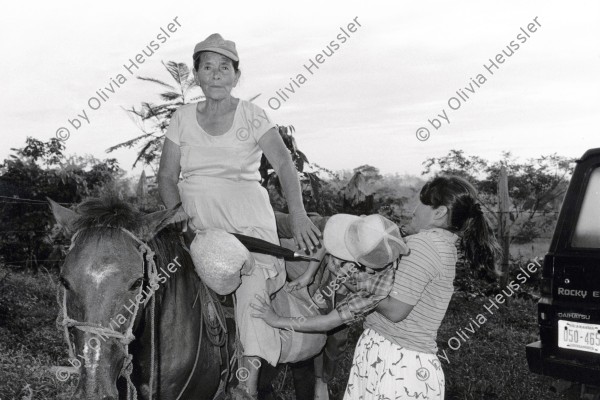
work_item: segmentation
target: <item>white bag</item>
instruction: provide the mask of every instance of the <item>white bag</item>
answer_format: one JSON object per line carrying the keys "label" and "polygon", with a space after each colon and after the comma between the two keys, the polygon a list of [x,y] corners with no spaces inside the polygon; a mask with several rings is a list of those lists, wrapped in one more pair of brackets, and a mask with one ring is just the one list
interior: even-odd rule
{"label": "white bag", "polygon": [[254,258],[242,243],[232,235],[221,229],[210,228],[197,231],[194,239],[190,246],[190,253],[197,273],[206,285],[220,295],[226,295],[235,291],[241,285],[241,275],[248,275],[254,267]]}

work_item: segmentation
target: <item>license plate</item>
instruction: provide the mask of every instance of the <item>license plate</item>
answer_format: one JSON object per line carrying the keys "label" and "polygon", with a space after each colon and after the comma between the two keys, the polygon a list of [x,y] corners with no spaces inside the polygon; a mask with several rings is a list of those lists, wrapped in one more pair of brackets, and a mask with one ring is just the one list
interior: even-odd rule
{"label": "license plate", "polygon": [[558,347],[567,349],[576,350],[600,354],[600,325],[569,321],[559,320],[558,323]]}

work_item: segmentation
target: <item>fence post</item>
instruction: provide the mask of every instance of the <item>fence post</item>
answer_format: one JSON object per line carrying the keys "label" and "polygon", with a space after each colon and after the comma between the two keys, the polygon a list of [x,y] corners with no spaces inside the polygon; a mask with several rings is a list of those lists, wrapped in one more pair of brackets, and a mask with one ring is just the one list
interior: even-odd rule
{"label": "fence post", "polygon": [[498,239],[500,242],[502,249],[502,258],[500,268],[500,284],[503,289],[508,284],[509,265],[509,252],[510,236],[508,219],[509,215],[510,200],[508,192],[508,185],[507,172],[505,166],[502,166],[500,170],[498,182],[498,203],[499,207],[498,216]]}

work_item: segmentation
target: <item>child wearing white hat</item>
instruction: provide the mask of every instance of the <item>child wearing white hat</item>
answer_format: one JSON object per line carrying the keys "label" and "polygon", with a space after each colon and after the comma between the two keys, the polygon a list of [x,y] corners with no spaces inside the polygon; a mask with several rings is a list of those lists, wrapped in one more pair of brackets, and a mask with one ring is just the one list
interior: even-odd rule
{"label": "child wearing white hat", "polygon": [[[343,214],[337,214],[328,219],[324,232],[324,249],[320,252],[323,256],[325,251],[331,255],[328,267],[336,277],[318,290],[313,297],[318,304],[323,304],[326,299],[332,299],[344,286],[352,290],[329,314],[310,317],[297,317],[285,318],[276,314],[267,300],[257,296],[259,303],[250,306],[259,312],[251,315],[260,318],[273,327],[284,329],[292,329],[302,332],[310,332],[327,331],[343,324],[357,320],[376,307],[379,302],[388,296],[393,286],[395,269],[400,256],[408,253],[408,248],[400,234],[399,228],[392,222],[380,215],[358,216]],[[305,273],[308,282],[317,269],[312,266],[319,264],[314,262]]]}

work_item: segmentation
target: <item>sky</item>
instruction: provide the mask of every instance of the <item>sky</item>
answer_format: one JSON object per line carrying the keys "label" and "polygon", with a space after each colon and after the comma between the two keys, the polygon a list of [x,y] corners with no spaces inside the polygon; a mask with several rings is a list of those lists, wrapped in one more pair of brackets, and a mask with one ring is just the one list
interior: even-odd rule
{"label": "sky", "polygon": [[[61,126],[70,130],[65,152],[102,158],[115,157],[132,176],[141,173],[141,168],[131,169],[137,149],[121,150],[108,154],[105,149],[142,133],[123,109],[146,102],[160,103],[158,85],[136,79],[138,75],[173,82],[161,62],[173,61],[190,63],[194,45],[216,31],[236,42],[243,76],[232,94],[244,100],[253,97],[277,124],[295,126],[298,146],[314,162],[331,170],[351,169],[364,164],[374,165],[384,173],[420,174],[426,158],[443,156],[453,148],[494,161],[506,150],[523,160],[553,153],[578,158],[589,148],[600,147],[600,1],[406,2],[308,1],[295,3],[278,1],[229,2],[102,1],[10,2],[0,16],[0,74],[4,81],[0,102],[1,116],[0,156],[3,160],[13,147],[22,147],[27,136],[48,141]],[[124,67],[153,40],[161,46],[131,73]],[[340,47],[309,71],[304,68],[334,40]],[[161,44],[156,36],[175,19],[181,25]],[[104,101],[90,100],[100,88],[108,97]],[[285,91],[290,98],[277,103],[277,90]],[[503,50],[512,56],[495,60]],[[126,79],[117,87],[119,73]],[[299,73],[306,78],[296,86]],[[285,90],[291,83],[294,93]],[[337,38],[345,33],[345,43]]]}

